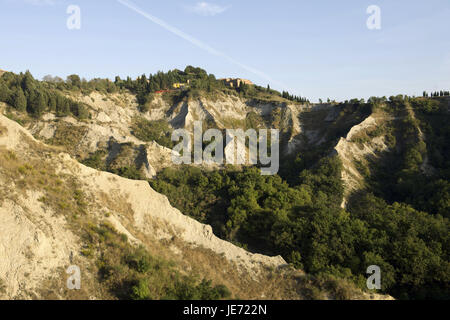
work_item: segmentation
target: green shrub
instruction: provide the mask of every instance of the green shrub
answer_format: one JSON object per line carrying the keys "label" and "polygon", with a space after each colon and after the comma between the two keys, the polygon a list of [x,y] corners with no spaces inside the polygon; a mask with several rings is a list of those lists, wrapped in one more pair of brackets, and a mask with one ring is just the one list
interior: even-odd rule
{"label": "green shrub", "polygon": [[137,282],[131,289],[132,293],[131,294],[131,298],[134,300],[150,300],[151,298],[151,292],[149,286],[148,280],[144,278],[137,281]]}
{"label": "green shrub", "polygon": [[171,140],[172,130],[167,121],[161,120],[150,121],[143,118],[137,118],[133,120],[132,128],[132,132],[134,136],[143,141],[149,142],[154,141],[163,146],[170,148],[172,148],[174,144]]}
{"label": "green shrub", "polygon": [[156,269],[157,264],[154,263],[151,259],[151,258],[145,250],[144,248],[140,247],[126,258],[126,260],[129,266],[140,273],[146,273],[150,270],[154,268]]}
{"label": "green shrub", "polygon": [[128,179],[135,180],[142,180],[144,179],[142,173],[134,166],[125,166],[127,167],[122,167],[114,169],[108,169],[109,172],[113,173]]}
{"label": "green shrub", "polygon": [[102,150],[98,150],[92,154],[87,158],[81,161],[81,163],[92,168],[99,170],[105,170],[106,167],[104,159],[106,155],[106,151]]}

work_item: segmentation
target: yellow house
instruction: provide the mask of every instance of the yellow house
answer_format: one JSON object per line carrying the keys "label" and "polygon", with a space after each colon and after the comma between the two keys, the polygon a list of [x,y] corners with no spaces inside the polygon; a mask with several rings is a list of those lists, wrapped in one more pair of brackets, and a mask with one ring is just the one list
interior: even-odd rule
{"label": "yellow house", "polygon": [[174,87],[172,88],[179,89],[186,87],[186,84],[184,83],[174,83],[172,86]]}
{"label": "yellow house", "polygon": [[231,88],[238,88],[243,84],[249,85],[253,85],[253,84],[250,80],[238,78],[236,79],[230,78],[226,78],[224,79],[219,79],[219,81],[221,81],[227,86]]}

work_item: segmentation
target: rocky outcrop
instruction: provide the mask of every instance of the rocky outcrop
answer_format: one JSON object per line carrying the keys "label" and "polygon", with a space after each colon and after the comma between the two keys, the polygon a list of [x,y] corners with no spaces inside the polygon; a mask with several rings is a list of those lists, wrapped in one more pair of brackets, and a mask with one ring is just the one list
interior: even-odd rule
{"label": "rocky outcrop", "polygon": [[344,199],[342,205],[340,206],[345,207],[348,196],[354,191],[364,187],[364,177],[358,169],[356,164],[365,164],[368,158],[375,158],[379,156],[379,154],[387,150],[387,148],[383,136],[376,137],[366,142],[362,142],[354,141],[354,138],[359,134],[372,130],[381,124],[382,120],[379,117],[378,121],[372,114],[360,123],[352,127],[345,138],[341,138],[334,149],[337,154],[340,158],[343,164],[342,177],[344,185]]}

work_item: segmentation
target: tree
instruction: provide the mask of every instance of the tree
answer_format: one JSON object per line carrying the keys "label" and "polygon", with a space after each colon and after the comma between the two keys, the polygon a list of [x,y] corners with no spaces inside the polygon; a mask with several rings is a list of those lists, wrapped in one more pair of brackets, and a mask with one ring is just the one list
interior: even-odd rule
{"label": "tree", "polygon": [[43,92],[39,91],[36,92],[38,93],[34,93],[29,99],[29,101],[28,105],[31,112],[37,116],[39,116],[45,111],[46,103],[46,97],[45,97]]}
{"label": "tree", "polygon": [[83,106],[85,105],[75,102],[71,102],[70,109],[70,111],[72,114],[80,119],[85,119],[89,117],[89,113],[87,109]]}
{"label": "tree", "polygon": [[67,78],[67,83],[73,87],[81,88],[81,80],[79,76],[75,74],[71,75],[70,74]]}
{"label": "tree", "polygon": [[33,77],[29,71],[26,71],[25,75],[23,75],[22,86],[23,89],[26,96],[29,97],[32,91],[36,89],[35,81]]}
{"label": "tree", "polygon": [[69,114],[70,110],[70,108],[69,103],[67,99],[60,95],[59,94],[56,98],[56,109],[58,116],[64,116]]}
{"label": "tree", "polygon": [[4,84],[6,83],[0,82],[0,101],[7,102],[8,102],[10,98],[10,93],[11,95],[9,88]]}
{"label": "tree", "polygon": [[56,111],[57,101],[57,100],[54,94],[51,94],[49,98],[49,104],[48,102],[49,108],[52,111]]}
{"label": "tree", "polygon": [[27,105],[27,100],[23,91],[21,88],[17,88],[17,90],[13,93],[12,100],[12,104],[16,110],[21,111],[21,112],[26,111]]}

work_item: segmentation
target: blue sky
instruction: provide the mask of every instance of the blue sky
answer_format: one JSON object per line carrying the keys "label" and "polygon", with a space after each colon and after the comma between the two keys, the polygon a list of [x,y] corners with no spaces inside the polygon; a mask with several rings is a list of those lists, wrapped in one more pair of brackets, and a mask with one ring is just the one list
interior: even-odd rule
{"label": "blue sky", "polygon": [[[95,77],[135,76],[176,68],[183,69],[187,65],[199,66],[219,77],[242,77],[264,86],[270,83],[271,87],[281,90],[285,89],[313,100],[330,98],[340,100],[397,94],[421,95],[423,90],[450,89],[450,0],[369,0],[312,0],[308,1],[292,0],[265,1],[261,0],[156,1],[152,0],[125,0],[166,24],[158,24],[115,0],[0,0],[0,69],[16,72],[30,70],[38,79],[48,74],[64,77],[74,72],[88,79]],[[70,15],[66,13],[68,5],[78,5],[81,10],[81,30],[69,30],[65,24]],[[381,30],[369,30],[365,24],[370,15],[365,11],[370,4],[381,8]]]}

